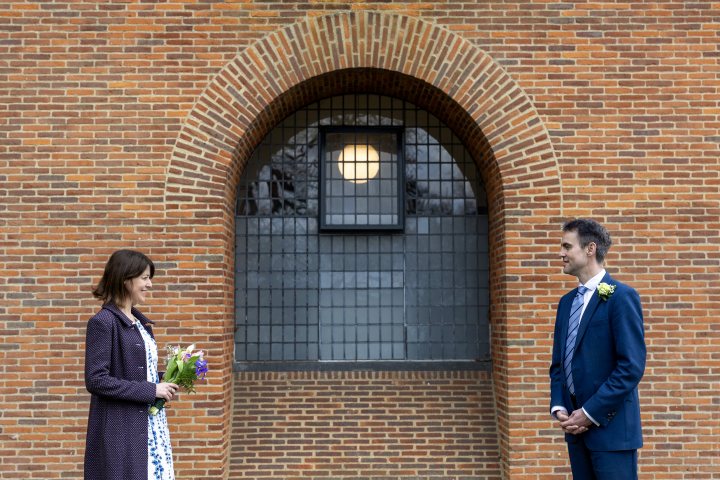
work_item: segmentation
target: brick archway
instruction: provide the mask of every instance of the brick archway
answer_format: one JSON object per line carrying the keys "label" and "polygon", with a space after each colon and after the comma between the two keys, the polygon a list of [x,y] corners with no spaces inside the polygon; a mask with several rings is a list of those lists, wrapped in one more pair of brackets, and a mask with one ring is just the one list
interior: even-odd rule
{"label": "brick archway", "polygon": [[[535,291],[527,287],[535,282],[528,270],[516,268],[529,259],[522,249],[532,246],[538,267],[533,273],[548,276],[554,273],[542,258],[556,242],[544,232],[554,231],[562,210],[559,172],[550,139],[538,113],[516,82],[491,58],[468,41],[439,26],[406,16],[368,12],[355,12],[311,18],[270,34],[241,52],[212,80],[189,114],[179,134],[170,160],[165,198],[168,244],[176,245],[176,256],[185,259],[195,273],[209,281],[197,289],[207,289],[205,311],[194,314],[209,342],[222,343],[222,360],[216,363],[218,388],[208,397],[212,405],[230,404],[231,386],[233,307],[233,222],[235,186],[249,156],[266,133],[285,116],[301,106],[320,97],[352,91],[376,91],[404,98],[438,115],[459,135],[478,162],[487,189],[491,222],[493,382],[504,473],[512,474],[522,457],[513,446],[512,429],[521,423],[522,409],[545,403],[543,399],[525,395],[518,379],[529,374],[519,372],[515,353],[536,340],[519,337],[530,320],[545,328],[548,312],[531,313]],[[218,471],[226,471],[230,422],[229,409],[219,410],[212,421],[220,422],[209,435],[217,452],[208,457],[217,462]],[[532,373],[534,384],[546,370],[544,365]],[[192,255],[194,245],[202,244],[204,255]],[[182,280],[177,280],[177,290],[183,290]],[[195,331],[186,333],[198,342]]]}

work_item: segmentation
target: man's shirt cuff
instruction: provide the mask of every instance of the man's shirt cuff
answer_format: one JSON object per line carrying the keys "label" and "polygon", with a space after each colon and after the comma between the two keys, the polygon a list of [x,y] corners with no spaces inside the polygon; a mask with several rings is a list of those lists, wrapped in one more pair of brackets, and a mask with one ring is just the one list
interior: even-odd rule
{"label": "man's shirt cuff", "polygon": [[582,409],[583,411],[587,417],[591,422],[597,426],[600,426],[600,424],[591,416],[589,414],[583,407]]}
{"label": "man's shirt cuff", "polygon": [[556,414],[556,412],[560,411],[564,411],[567,415],[567,410],[565,407],[561,406],[553,406],[551,409],[551,416],[556,419],[557,419]]}

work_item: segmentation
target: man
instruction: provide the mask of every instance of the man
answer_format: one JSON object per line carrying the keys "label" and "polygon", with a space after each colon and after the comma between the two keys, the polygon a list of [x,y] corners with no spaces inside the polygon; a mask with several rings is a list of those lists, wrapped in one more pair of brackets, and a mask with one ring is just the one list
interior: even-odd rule
{"label": "man", "polygon": [[645,368],[646,350],[640,300],[636,290],[613,279],[604,269],[604,258],[611,244],[610,236],[602,225],[590,219],[576,219],[564,225],[560,255],[564,264],[563,272],[578,278],[581,285],[562,297],[557,310],[550,375],[551,383],[551,412],[565,433],[573,476],[577,480],[637,480],[637,449],[642,446],[638,385]]}

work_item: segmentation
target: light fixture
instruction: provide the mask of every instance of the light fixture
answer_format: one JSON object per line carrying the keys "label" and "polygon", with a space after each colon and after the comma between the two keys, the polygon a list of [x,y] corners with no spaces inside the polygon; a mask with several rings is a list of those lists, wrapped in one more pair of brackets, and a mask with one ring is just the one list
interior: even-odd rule
{"label": "light fixture", "polygon": [[319,130],[318,154],[320,159],[319,172],[319,207],[320,229],[324,231],[337,230],[402,230],[404,223],[404,197],[403,128],[394,126],[321,126]]}
{"label": "light fixture", "polygon": [[340,172],[344,179],[357,184],[363,184],[376,177],[379,171],[379,155],[376,149],[370,145],[359,145],[351,144],[345,146],[338,157],[338,167]]}

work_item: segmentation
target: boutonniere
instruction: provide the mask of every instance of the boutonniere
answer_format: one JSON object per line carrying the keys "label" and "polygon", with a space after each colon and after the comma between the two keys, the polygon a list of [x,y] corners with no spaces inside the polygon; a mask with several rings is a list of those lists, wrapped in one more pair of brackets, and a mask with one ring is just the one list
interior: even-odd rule
{"label": "boutonniere", "polygon": [[614,293],[616,286],[607,284],[603,282],[599,284],[597,288],[599,297],[604,301],[607,301],[612,294]]}

